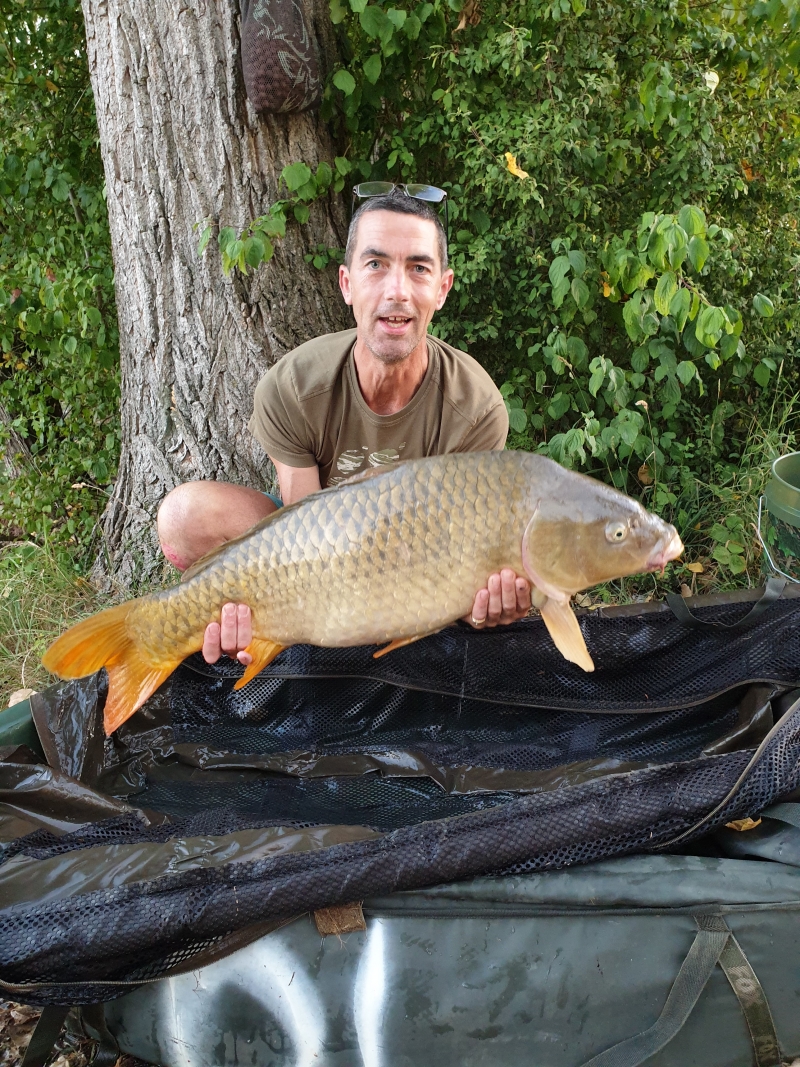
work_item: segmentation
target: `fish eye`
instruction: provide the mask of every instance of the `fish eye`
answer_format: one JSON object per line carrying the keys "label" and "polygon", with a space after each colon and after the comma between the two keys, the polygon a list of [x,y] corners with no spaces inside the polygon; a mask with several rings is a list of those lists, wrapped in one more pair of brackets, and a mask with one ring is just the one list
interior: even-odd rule
{"label": "fish eye", "polygon": [[620,543],[626,539],[628,532],[628,527],[626,523],[617,521],[619,522],[611,522],[606,525],[605,534],[608,541],[612,543]]}

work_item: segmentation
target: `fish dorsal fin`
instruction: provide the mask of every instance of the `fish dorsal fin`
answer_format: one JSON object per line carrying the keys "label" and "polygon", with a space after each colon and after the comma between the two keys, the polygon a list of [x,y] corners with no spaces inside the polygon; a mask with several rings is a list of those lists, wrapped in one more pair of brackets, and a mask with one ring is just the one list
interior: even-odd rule
{"label": "fish dorsal fin", "polygon": [[396,469],[400,466],[402,461],[392,461],[357,473],[343,480],[337,484],[336,488],[348,486],[369,480]]}
{"label": "fish dorsal fin", "polygon": [[338,492],[339,485],[323,488],[293,503],[282,507],[271,513],[238,536],[227,541],[203,555],[184,571],[181,580],[182,584],[194,578],[231,546],[241,543],[258,531],[262,530],[304,504],[312,497],[331,494]]}

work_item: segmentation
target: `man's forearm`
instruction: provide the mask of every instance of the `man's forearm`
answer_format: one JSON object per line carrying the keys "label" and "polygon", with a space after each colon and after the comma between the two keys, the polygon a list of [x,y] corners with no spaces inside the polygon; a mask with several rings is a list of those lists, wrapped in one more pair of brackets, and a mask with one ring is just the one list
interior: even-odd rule
{"label": "man's forearm", "polygon": [[291,504],[320,489],[321,485],[318,466],[306,467],[293,467],[274,459],[270,457],[276,469],[281,492],[281,498],[285,506]]}

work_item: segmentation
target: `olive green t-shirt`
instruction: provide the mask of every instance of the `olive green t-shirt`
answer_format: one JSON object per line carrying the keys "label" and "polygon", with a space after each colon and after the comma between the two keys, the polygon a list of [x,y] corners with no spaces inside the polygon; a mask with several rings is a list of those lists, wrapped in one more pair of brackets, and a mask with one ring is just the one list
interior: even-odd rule
{"label": "olive green t-shirt", "polygon": [[315,338],[283,356],[258,383],[249,429],[271,458],[293,467],[319,466],[321,486],[333,485],[360,471],[392,462],[448,453],[503,449],[508,431],[508,417],[503,399],[487,372],[472,357],[429,335],[428,340],[428,367],[422,383],[410,402],[399,413],[379,416],[368,407],[359,388],[353,353],[356,337],[355,329]]}

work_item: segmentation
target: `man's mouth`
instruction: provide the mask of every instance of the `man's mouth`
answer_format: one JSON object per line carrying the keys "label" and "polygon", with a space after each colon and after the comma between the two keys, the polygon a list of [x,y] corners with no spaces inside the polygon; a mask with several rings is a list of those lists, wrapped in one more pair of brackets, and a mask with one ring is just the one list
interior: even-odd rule
{"label": "man's mouth", "polygon": [[379,321],[384,328],[390,332],[402,332],[412,321],[411,317],[395,315],[396,316],[380,316]]}

